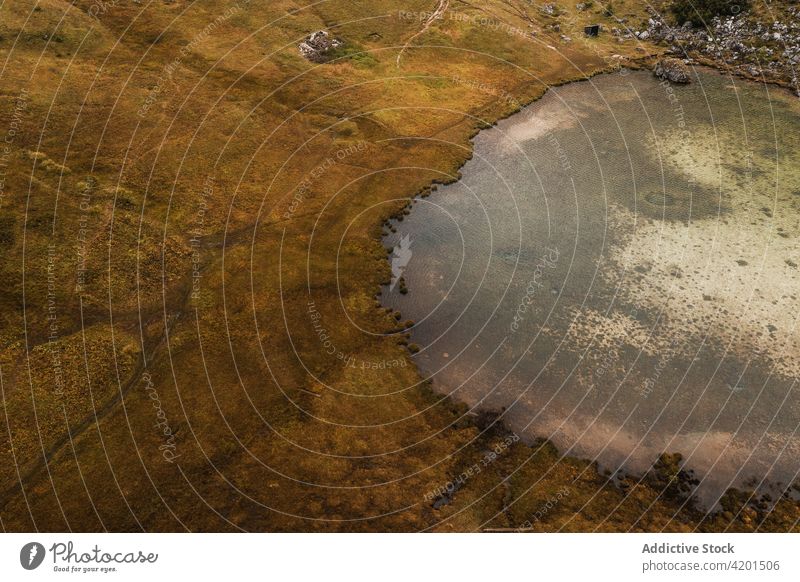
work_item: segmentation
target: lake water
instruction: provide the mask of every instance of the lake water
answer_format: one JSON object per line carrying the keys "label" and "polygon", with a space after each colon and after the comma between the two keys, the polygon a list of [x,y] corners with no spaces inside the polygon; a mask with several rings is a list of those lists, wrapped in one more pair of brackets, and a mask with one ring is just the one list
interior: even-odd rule
{"label": "lake water", "polygon": [[781,90],[728,78],[700,69],[689,86],[664,86],[648,72],[608,75],[550,90],[541,100],[476,137],[474,158],[462,168],[463,179],[419,200],[386,241],[392,247],[408,236],[398,264],[410,293],[401,295],[399,285],[383,289],[384,302],[416,322],[411,339],[422,348],[414,359],[436,389],[476,407],[501,410],[509,428],[526,437],[549,437],[566,453],[597,460],[603,468],[641,473],[663,452],[680,452],[701,481],[697,495],[709,506],[730,486],[783,488],[797,479],[800,468],[800,402],[796,381],[800,373],[800,242],[800,101]]}

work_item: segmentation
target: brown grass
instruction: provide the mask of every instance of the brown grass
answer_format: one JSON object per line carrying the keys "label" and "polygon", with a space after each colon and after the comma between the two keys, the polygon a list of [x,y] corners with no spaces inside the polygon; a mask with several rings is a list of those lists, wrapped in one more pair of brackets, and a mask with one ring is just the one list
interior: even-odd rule
{"label": "brown grass", "polygon": [[[538,529],[600,530],[721,528],[724,522],[701,525],[699,514],[665,498],[646,483],[625,494],[580,460],[561,457],[553,447],[515,445],[462,488],[449,505],[434,511],[424,496],[479,460],[497,436],[480,431],[462,406],[437,396],[417,374],[400,337],[382,335],[397,323],[374,299],[390,272],[380,240],[381,224],[433,181],[451,181],[469,154],[475,129],[511,113],[515,104],[496,95],[510,94],[521,104],[537,98],[550,86],[608,69],[611,54],[641,57],[636,45],[580,38],[582,20],[609,22],[598,9],[567,25],[571,12],[559,18],[570,45],[543,27],[552,22],[521,1],[451,2],[447,17],[416,38],[396,68],[397,52],[421,22],[398,17],[396,2],[329,2],[302,9],[290,0],[245,4],[200,41],[197,34],[235,3],[175,3],[144,6],[120,2],[93,19],[91,3],[13,1],[0,7],[0,48],[6,60],[0,80],[0,130],[9,126],[14,101],[25,87],[29,99],[11,153],[1,210],[7,232],[0,260],[3,314],[0,516],[5,530],[424,530],[463,531],[487,527],[519,527],[563,486],[570,494],[533,526]],[[325,27],[347,42],[332,61],[318,66],[301,58],[295,47],[304,35]],[[309,295],[340,352],[360,361],[394,360],[405,364],[386,371],[350,367],[325,353],[308,313]],[[156,409],[141,377],[147,372],[175,441],[176,462],[164,462]],[[76,247],[82,223],[87,231],[85,289],[76,293]],[[530,40],[472,20],[487,15],[538,35]],[[314,179],[312,171],[350,146],[352,153]],[[455,75],[498,88],[495,95],[452,81]],[[57,393],[52,355],[60,355],[66,389]],[[49,341],[48,299],[53,299],[58,341]],[[787,528],[798,509],[788,505],[782,522],[765,524],[768,529]],[[403,11],[432,10],[435,1],[404,2]],[[192,297],[193,250],[203,275]],[[295,189],[308,178],[308,189],[291,212]],[[639,13],[634,2],[614,2],[618,12]],[[47,247],[56,248],[49,290]],[[138,114],[156,86],[161,89],[143,115]],[[89,204],[80,205],[90,175]],[[179,59],[172,75],[164,70]]]}

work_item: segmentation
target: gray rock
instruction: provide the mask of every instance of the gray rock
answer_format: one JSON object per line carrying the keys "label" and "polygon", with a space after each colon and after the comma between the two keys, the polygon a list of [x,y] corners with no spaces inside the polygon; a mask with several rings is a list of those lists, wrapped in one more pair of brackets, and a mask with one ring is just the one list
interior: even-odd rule
{"label": "gray rock", "polygon": [[682,84],[686,84],[690,82],[691,78],[689,68],[680,59],[672,58],[665,58],[658,61],[653,70],[654,75],[659,78],[667,80],[673,83]]}
{"label": "gray rock", "polygon": [[557,14],[557,7],[553,4],[545,4],[539,8],[540,12],[548,16],[553,16]]}
{"label": "gray rock", "polygon": [[326,31],[321,30],[313,33],[306,37],[303,42],[298,45],[298,49],[303,56],[309,60],[316,62],[320,62],[324,60],[328,52],[337,47],[343,45],[341,41],[333,37]]}

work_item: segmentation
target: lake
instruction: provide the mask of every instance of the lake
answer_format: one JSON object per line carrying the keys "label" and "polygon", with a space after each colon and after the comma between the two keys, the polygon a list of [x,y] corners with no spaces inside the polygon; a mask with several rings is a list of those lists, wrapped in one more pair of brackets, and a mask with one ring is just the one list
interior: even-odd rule
{"label": "lake", "polygon": [[684,87],[664,84],[647,72],[615,73],[552,89],[540,100],[475,137],[475,155],[462,169],[462,178],[419,200],[385,240],[387,247],[403,245],[397,265],[409,292],[400,293],[401,285],[383,288],[383,302],[415,322],[411,338],[421,349],[413,358],[435,389],[477,408],[500,410],[508,427],[525,438],[548,437],[566,454],[597,460],[603,469],[641,474],[664,452],[680,452],[699,478],[698,499],[710,506],[731,486],[781,490],[796,480],[800,466],[800,404],[796,382],[800,372],[800,243],[800,101],[781,89],[729,78],[698,68],[694,82]]}

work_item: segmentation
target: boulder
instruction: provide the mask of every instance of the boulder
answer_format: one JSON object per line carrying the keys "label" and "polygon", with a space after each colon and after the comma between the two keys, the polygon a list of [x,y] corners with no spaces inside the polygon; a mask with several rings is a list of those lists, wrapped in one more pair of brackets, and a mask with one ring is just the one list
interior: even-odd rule
{"label": "boulder", "polygon": [[324,61],[327,53],[333,49],[342,45],[341,41],[333,37],[326,31],[321,30],[313,33],[306,37],[303,42],[298,45],[298,49],[303,56],[309,60],[316,62]]}
{"label": "boulder", "polygon": [[691,78],[689,67],[681,60],[676,58],[664,58],[657,62],[653,70],[654,75],[659,78],[667,80],[673,83],[686,84],[690,82]]}

